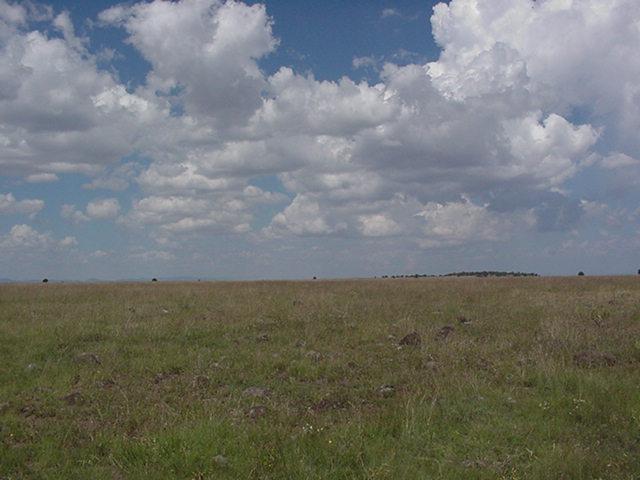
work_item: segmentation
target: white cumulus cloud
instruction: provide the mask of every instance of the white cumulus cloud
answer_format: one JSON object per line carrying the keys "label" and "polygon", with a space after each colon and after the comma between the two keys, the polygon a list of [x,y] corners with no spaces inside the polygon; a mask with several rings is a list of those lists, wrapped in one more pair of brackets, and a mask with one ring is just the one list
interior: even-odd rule
{"label": "white cumulus cloud", "polygon": [[[198,0],[131,2],[109,8],[99,15],[100,28],[122,29],[127,41],[151,66],[144,82],[134,90],[120,81],[106,57],[92,54],[68,14],[0,0],[0,168],[4,174],[35,183],[53,182],[72,172],[88,176],[84,188],[126,191],[134,184],[138,189],[129,208],[114,198],[95,199],[85,206],[63,205],[60,215],[74,222],[117,218],[121,225],[141,228],[166,249],[139,253],[139,258],[167,260],[169,247],[203,233],[249,235],[245,238],[322,237],[384,242],[392,239],[425,248],[504,240],[515,228],[532,232],[565,232],[577,227],[583,215],[593,219],[595,199],[584,199],[571,182],[582,175],[604,174],[611,184],[635,188],[640,147],[640,55],[640,3],[634,0],[454,0],[436,5],[431,21],[433,36],[442,50],[438,59],[427,63],[409,54],[386,63],[373,52],[353,59],[354,68],[373,67],[380,77],[374,82],[349,79],[320,80],[311,72],[299,72],[285,65],[266,76],[259,63],[279,47],[267,6],[236,1]],[[44,207],[40,200],[16,200],[11,193],[0,196],[0,212],[33,215]],[[266,178],[275,191],[254,186]],[[384,9],[381,17],[397,17],[398,10]],[[35,18],[48,23],[46,29],[32,23]]]}
{"label": "white cumulus cloud", "polygon": [[31,199],[17,200],[12,193],[8,193],[4,194],[0,194],[0,214],[23,214],[32,217],[42,210],[45,204],[44,201],[37,199]]}
{"label": "white cumulus cloud", "polygon": [[113,198],[95,200],[88,203],[86,209],[86,213],[90,218],[99,219],[108,219],[116,217],[120,210],[120,205],[117,199]]}

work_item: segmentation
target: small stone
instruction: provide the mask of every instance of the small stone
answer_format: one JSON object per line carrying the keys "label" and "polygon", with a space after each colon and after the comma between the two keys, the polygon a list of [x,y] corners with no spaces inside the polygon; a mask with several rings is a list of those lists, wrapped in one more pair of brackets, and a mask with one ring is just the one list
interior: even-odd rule
{"label": "small stone", "polygon": [[395,387],[392,385],[382,385],[378,390],[379,394],[384,398],[387,398],[392,397],[395,393]]}
{"label": "small stone", "polygon": [[321,360],[322,358],[322,354],[319,352],[313,350],[309,350],[305,355],[306,357],[311,359],[317,362]]}
{"label": "small stone", "polygon": [[227,466],[228,462],[228,460],[225,456],[221,455],[217,455],[213,457],[213,460],[216,465],[220,467],[224,467]]}
{"label": "small stone", "polygon": [[437,334],[438,338],[445,339],[455,330],[453,326],[449,325],[446,325],[439,330]]}
{"label": "small stone", "polygon": [[36,406],[29,404],[23,406],[19,409],[19,413],[24,417],[29,417],[35,415],[37,412]]}
{"label": "small stone", "polygon": [[487,464],[485,461],[481,460],[463,460],[462,465],[466,468],[481,469],[486,468]]}
{"label": "small stone", "polygon": [[436,370],[437,368],[437,362],[436,362],[432,360],[429,360],[424,363],[425,368],[432,370]]}
{"label": "small stone", "polygon": [[107,378],[96,382],[96,385],[100,388],[105,389],[109,389],[115,386],[116,384],[114,380]]}
{"label": "small stone", "polygon": [[75,358],[77,362],[82,363],[96,364],[97,365],[101,364],[101,362],[100,358],[97,354],[89,352],[85,352],[78,354]]}
{"label": "small stone", "polygon": [[267,397],[271,395],[271,390],[267,388],[261,387],[247,387],[243,392],[244,395],[247,396],[260,398]]}
{"label": "small stone", "polygon": [[159,384],[165,381],[173,378],[178,376],[182,374],[183,370],[181,367],[173,367],[169,369],[162,372],[157,373],[154,378],[154,383]]}
{"label": "small stone", "polygon": [[68,405],[73,406],[82,404],[86,401],[85,400],[84,396],[78,391],[74,391],[63,397],[62,398]]}
{"label": "small stone", "polygon": [[263,417],[267,414],[267,408],[263,405],[257,405],[252,407],[248,410],[247,415],[250,418],[255,420],[256,419]]}
{"label": "small stone", "polygon": [[418,333],[414,331],[406,335],[399,341],[399,345],[402,346],[418,346],[422,343],[421,337]]}
{"label": "small stone", "polygon": [[459,324],[464,325],[469,325],[474,322],[470,319],[464,316],[459,316],[458,319],[457,318]]}

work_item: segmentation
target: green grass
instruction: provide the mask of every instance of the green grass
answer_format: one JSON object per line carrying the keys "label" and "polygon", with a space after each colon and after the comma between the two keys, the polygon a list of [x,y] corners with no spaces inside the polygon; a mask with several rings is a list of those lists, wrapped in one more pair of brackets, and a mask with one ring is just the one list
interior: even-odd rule
{"label": "green grass", "polygon": [[[632,277],[572,278],[430,279],[315,282],[179,283],[76,285],[0,285],[0,479],[174,478],[179,479],[507,479],[631,479],[640,477],[640,280]],[[584,351],[612,354],[616,364],[577,365],[573,356]],[[399,347],[399,339],[415,330],[421,335],[422,345]],[[244,391],[251,386],[269,389],[268,396],[250,396]],[[445,340],[437,335],[445,324],[456,328]],[[98,355],[100,364],[77,357],[84,352]],[[381,395],[382,385],[394,386],[392,393]],[[460,315],[473,320],[469,325],[458,324]],[[249,414],[256,405],[264,415]]]}

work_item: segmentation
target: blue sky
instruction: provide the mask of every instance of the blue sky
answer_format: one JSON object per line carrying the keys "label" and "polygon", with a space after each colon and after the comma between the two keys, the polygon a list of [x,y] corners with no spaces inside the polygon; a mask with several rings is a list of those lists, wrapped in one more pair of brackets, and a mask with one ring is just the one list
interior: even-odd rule
{"label": "blue sky", "polygon": [[[399,2],[360,0],[349,1],[331,0],[320,2],[308,0],[291,1],[283,0],[275,0],[267,2],[244,2],[250,5],[264,3],[273,21],[273,33],[281,42],[282,46],[259,63],[266,73],[273,73],[283,65],[290,65],[301,71],[312,71],[318,79],[336,80],[345,75],[357,78],[370,77],[371,73],[365,70],[354,75],[352,62],[354,57],[375,56],[403,60],[397,57],[405,52],[415,55],[403,61],[437,59],[439,49],[433,40],[429,21],[435,1],[405,1]],[[93,50],[103,47],[117,48],[126,55],[114,62],[122,81],[133,86],[142,84],[150,66],[134,49],[126,46],[124,33],[115,29],[90,28],[87,19],[95,20],[100,12],[122,2],[103,0],[87,2],[63,1],[46,2],[57,11],[68,11],[78,29],[91,37]]]}
{"label": "blue sky", "polygon": [[369,276],[406,273],[443,273],[460,270],[519,270],[550,274],[631,274],[640,269],[640,139],[640,62],[635,54],[640,40],[640,5],[631,0],[601,2],[554,0],[349,1],[309,1],[225,2],[221,0],[183,0],[175,2],[0,2],[0,278],[24,279],[225,278],[235,279]]}

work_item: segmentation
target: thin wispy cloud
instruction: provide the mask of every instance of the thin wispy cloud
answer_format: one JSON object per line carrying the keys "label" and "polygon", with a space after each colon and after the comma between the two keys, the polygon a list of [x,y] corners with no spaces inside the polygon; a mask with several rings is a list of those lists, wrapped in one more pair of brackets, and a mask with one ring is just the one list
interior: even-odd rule
{"label": "thin wispy cloud", "polygon": [[402,15],[399,10],[398,10],[394,8],[385,8],[381,11],[380,16],[382,19],[394,17],[402,17]]}

